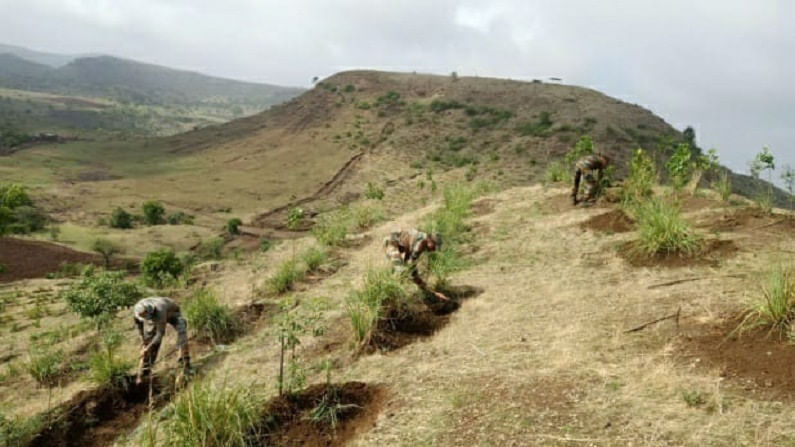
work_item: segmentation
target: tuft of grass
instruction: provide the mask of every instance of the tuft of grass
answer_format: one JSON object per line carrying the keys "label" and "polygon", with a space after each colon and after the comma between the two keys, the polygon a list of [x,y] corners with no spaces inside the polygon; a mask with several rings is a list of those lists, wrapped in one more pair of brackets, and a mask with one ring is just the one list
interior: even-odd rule
{"label": "tuft of grass", "polygon": [[456,248],[449,244],[444,246],[442,250],[428,253],[428,268],[434,279],[434,289],[443,288],[448,285],[448,276],[465,268],[467,264]]}
{"label": "tuft of grass", "polygon": [[545,180],[550,183],[564,182],[568,181],[571,175],[566,169],[564,164],[559,161],[553,161],[547,165],[545,173]]}
{"label": "tuft of grass", "polygon": [[712,183],[712,187],[720,195],[722,202],[728,202],[732,192],[731,178],[728,171],[723,171],[718,177],[718,179]]}
{"label": "tuft of grass", "polygon": [[335,212],[325,214],[320,217],[312,230],[313,234],[320,243],[327,246],[340,246],[345,242],[350,222],[350,215],[347,209],[343,209]]}
{"label": "tuft of grass", "polygon": [[164,423],[163,430],[165,445],[177,447],[209,446],[240,447],[248,446],[255,435],[255,429],[260,421],[263,409],[263,397],[251,387],[243,385],[227,386],[215,386],[206,381],[194,382],[187,390],[180,394],[170,407],[170,416]]}
{"label": "tuft of grass", "polygon": [[632,213],[636,221],[638,236],[638,248],[646,255],[677,253],[691,255],[695,253],[700,249],[702,239],[682,217],[680,208],[677,204],[669,202],[661,198],[652,198],[634,205]]}
{"label": "tuft of grass", "polygon": [[32,378],[40,385],[48,387],[52,387],[56,385],[58,379],[62,373],[63,352],[59,351],[52,351],[44,348],[31,353],[28,361],[25,366],[25,368]]}
{"label": "tuft of grass", "polygon": [[90,377],[98,386],[109,385],[116,387],[120,387],[125,385],[125,378],[133,365],[131,361],[118,357],[116,352],[123,339],[122,334],[112,330],[108,330],[103,336],[103,348],[91,357],[90,364]]}
{"label": "tuft of grass", "polygon": [[758,327],[769,327],[771,331],[778,331],[782,333],[789,330],[792,337],[792,324],[795,319],[795,272],[792,266],[776,265],[768,271],[760,288],[761,292],[757,301],[751,304],[748,313],[738,329],[748,330]]}
{"label": "tuft of grass", "polygon": [[385,219],[383,211],[381,207],[375,206],[362,205],[351,208],[350,215],[352,221],[352,225],[358,230],[364,230]]}
{"label": "tuft of grass", "polygon": [[295,282],[304,278],[305,271],[301,269],[297,259],[289,259],[280,264],[273,276],[267,280],[267,286],[270,291],[280,294],[290,290]]}
{"label": "tuft of grass", "polygon": [[236,334],[238,327],[236,320],[231,309],[227,306],[219,303],[215,294],[209,289],[202,288],[195,290],[192,297],[183,307],[191,328],[199,335],[210,339],[215,343],[226,341],[230,339]]}
{"label": "tuft of grass", "polygon": [[0,445],[5,446],[22,446],[29,445],[39,431],[42,425],[41,417],[38,416],[30,418],[13,417],[13,418],[7,417],[0,411]]}
{"label": "tuft of grass", "polygon": [[355,404],[341,404],[337,390],[332,386],[328,386],[326,391],[318,402],[308,415],[308,419],[315,424],[328,426],[335,430],[339,423],[340,416],[347,411],[356,408],[361,408]]}
{"label": "tuft of grass", "polygon": [[329,254],[325,248],[313,246],[304,251],[300,256],[301,259],[304,263],[308,272],[313,272],[319,269],[321,265],[327,261]]}
{"label": "tuft of grass", "polygon": [[706,401],[704,394],[697,390],[683,390],[681,393],[682,398],[686,404],[690,407],[697,407],[703,405]]}
{"label": "tuft of grass", "polygon": [[384,315],[387,308],[394,309],[404,309],[410,304],[411,297],[408,292],[408,288],[404,276],[387,269],[369,269],[366,275],[364,284],[362,288],[354,291],[346,298],[345,307],[357,341],[362,344],[366,344],[370,339],[379,319]]}

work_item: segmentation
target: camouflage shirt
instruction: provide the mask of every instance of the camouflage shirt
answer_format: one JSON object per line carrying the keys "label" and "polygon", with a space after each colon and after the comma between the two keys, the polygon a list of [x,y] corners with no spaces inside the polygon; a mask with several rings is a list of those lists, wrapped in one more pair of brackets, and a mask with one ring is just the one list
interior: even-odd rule
{"label": "camouflage shirt", "polygon": [[385,252],[387,259],[391,261],[394,265],[399,266],[416,262],[424,250],[421,242],[429,237],[426,233],[414,229],[404,231],[399,231],[391,233],[384,241]]}

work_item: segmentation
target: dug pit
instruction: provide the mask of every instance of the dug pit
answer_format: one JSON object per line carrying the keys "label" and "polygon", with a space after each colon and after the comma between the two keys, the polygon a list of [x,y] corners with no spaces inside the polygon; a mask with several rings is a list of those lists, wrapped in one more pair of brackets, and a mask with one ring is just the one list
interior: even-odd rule
{"label": "dug pit", "polygon": [[639,249],[636,241],[629,241],[618,246],[618,255],[634,267],[657,267],[674,268],[696,266],[708,266],[715,267],[719,265],[720,261],[731,257],[737,253],[738,249],[735,243],[730,240],[722,240],[713,239],[704,242],[701,249],[694,254],[672,253],[659,253],[652,255],[647,255]]}
{"label": "dug pit", "polygon": [[633,230],[635,222],[621,210],[612,210],[612,211],[594,216],[585,221],[580,224],[580,228],[584,230],[588,230],[611,234],[628,232]]}
{"label": "dug pit", "polygon": [[311,386],[296,394],[288,394],[273,399],[267,405],[259,439],[262,446],[317,446],[332,447],[345,445],[358,434],[373,428],[386,396],[385,388],[360,382],[349,382],[342,384],[320,384]]}

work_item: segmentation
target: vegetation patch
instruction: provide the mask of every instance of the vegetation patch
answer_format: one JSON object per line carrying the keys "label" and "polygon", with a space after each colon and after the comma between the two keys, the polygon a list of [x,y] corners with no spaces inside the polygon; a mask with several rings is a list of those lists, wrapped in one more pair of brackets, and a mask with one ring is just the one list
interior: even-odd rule
{"label": "vegetation patch", "polygon": [[216,295],[210,289],[197,289],[183,307],[190,328],[200,337],[211,340],[214,344],[229,342],[236,336],[240,328],[233,312],[229,307],[218,302]]}
{"label": "vegetation patch", "polygon": [[732,257],[739,250],[732,240],[719,240],[713,239],[703,242],[697,254],[690,255],[673,252],[663,252],[650,255],[646,255],[636,241],[630,241],[617,246],[618,254],[633,267],[659,267],[676,268],[702,265],[706,266],[717,267],[722,260]]}
{"label": "vegetation patch", "polygon": [[358,382],[349,382],[342,384],[320,384],[311,386],[297,393],[283,395],[268,402],[262,422],[261,432],[259,442],[263,445],[298,446],[344,446],[357,435],[371,429],[382,407],[386,392],[382,387]]}

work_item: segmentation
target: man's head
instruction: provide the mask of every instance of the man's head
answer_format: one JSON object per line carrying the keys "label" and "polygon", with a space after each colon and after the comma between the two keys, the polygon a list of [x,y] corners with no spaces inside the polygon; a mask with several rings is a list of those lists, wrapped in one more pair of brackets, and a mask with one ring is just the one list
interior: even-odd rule
{"label": "man's head", "polygon": [[441,233],[434,233],[429,235],[427,239],[426,246],[429,251],[436,251],[441,249],[442,241],[442,237]]}
{"label": "man's head", "polygon": [[610,157],[602,153],[598,153],[597,155],[601,158],[604,166],[608,166],[611,162],[612,161]]}
{"label": "man's head", "polygon": [[152,305],[146,302],[138,302],[134,307],[134,314],[136,318],[144,320],[146,319],[150,319],[154,313],[154,309]]}

